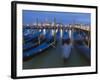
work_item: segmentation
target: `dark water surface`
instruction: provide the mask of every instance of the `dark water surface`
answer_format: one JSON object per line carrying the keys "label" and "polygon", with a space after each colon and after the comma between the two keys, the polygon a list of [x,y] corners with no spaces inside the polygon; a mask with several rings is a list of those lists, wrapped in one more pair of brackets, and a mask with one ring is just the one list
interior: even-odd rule
{"label": "dark water surface", "polygon": [[83,53],[78,52],[76,48],[73,46],[71,52],[70,56],[69,57],[66,61],[65,63],[62,57],[62,47],[61,49],[62,45],[61,47],[62,43],[61,42],[63,41],[59,40],[59,41],[56,45],[55,44],[56,48],[52,47],[52,46],[48,49],[44,51],[38,55],[35,56],[31,59],[23,62],[23,69],[29,69],[44,68],[49,68],[64,67],[71,67],[86,66],[90,66],[90,61],[86,59],[86,57],[81,54]]}

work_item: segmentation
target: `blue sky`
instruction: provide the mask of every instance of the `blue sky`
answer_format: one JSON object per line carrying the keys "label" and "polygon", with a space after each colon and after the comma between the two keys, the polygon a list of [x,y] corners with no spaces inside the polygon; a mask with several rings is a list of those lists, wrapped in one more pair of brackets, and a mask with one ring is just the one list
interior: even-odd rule
{"label": "blue sky", "polygon": [[23,14],[22,12],[23,16],[23,24],[31,24],[37,21],[36,20],[38,17],[38,21],[41,22],[45,22],[46,18],[48,20],[46,21],[53,22],[54,20],[54,16],[56,18],[56,22],[59,23],[65,24],[78,23],[87,24],[91,24],[90,20],[91,22],[91,14],[89,13],[81,13],[67,12],[57,12],[45,11],[41,11],[27,10],[23,10]]}

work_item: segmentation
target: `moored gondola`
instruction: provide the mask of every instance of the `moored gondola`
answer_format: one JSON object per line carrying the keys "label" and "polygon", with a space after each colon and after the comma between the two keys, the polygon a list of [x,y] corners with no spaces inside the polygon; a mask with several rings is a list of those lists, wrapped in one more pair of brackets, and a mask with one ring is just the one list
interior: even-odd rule
{"label": "moored gondola", "polygon": [[69,34],[68,31],[64,30],[63,31],[62,38],[62,42],[65,43],[67,42],[69,38]]}
{"label": "moored gondola", "polygon": [[80,32],[74,31],[73,33],[73,37],[74,45],[78,50],[78,51],[84,55],[87,59],[90,59],[90,49],[84,42],[86,34],[82,32]]}
{"label": "moored gondola", "polygon": [[[23,58],[25,60],[35,55],[39,54],[41,52],[47,49],[47,48],[49,48],[51,45],[54,44],[54,36],[51,33],[50,31],[46,32],[46,34],[44,35],[43,39],[40,38],[40,42],[39,42],[38,46],[33,47],[33,46],[30,46],[33,45],[30,43],[30,45],[29,46],[27,45],[28,47],[27,48],[28,50],[23,51]],[[31,47],[30,49],[29,47]],[[33,43],[33,44],[35,44]]]}
{"label": "moored gondola", "polygon": [[65,62],[66,62],[70,56],[71,52],[71,49],[72,47],[69,35],[69,32],[65,30],[63,30],[62,41],[62,52],[63,56],[62,54],[64,61]]}
{"label": "moored gondola", "polygon": [[39,32],[36,32],[32,34],[30,34],[26,36],[23,37],[24,43],[26,43],[32,41],[36,41],[38,37],[42,32],[43,31]]}

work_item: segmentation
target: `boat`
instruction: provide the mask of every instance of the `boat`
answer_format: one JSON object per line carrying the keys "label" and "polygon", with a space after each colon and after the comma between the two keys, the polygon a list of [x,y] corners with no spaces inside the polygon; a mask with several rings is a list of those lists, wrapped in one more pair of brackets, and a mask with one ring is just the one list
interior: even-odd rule
{"label": "boat", "polygon": [[35,41],[39,38],[38,37],[42,32],[43,31],[39,32],[36,32],[32,34],[26,35],[28,36],[23,36],[24,43],[26,43],[31,41]]}
{"label": "boat", "polygon": [[71,38],[69,38],[69,33],[67,31],[63,30],[62,38],[62,42],[65,43],[66,43],[67,40]]}
{"label": "boat", "polygon": [[[23,59],[26,60],[28,58],[38,54],[43,51],[50,47],[53,43],[54,45],[54,41],[53,37],[50,32],[47,32],[44,36],[44,40],[46,40],[42,42],[41,41],[39,45],[33,48],[33,47],[30,49],[23,52]],[[32,44],[28,45],[31,46],[31,45]]]}
{"label": "boat", "polygon": [[84,44],[84,37],[86,34],[83,35],[83,32],[78,33],[76,30],[74,33],[73,31],[73,35],[74,45],[78,50],[78,51],[84,55],[87,59],[90,59],[90,48]]}

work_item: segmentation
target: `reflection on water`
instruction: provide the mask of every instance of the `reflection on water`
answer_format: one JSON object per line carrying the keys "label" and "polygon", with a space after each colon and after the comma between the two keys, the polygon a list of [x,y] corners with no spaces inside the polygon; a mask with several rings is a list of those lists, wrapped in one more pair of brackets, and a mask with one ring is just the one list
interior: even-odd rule
{"label": "reflection on water", "polygon": [[72,31],[70,30],[69,30],[69,35],[70,39],[72,35]]}
{"label": "reflection on water", "polygon": [[60,38],[62,39],[63,32],[61,28],[60,31]]}
{"label": "reflection on water", "polygon": [[56,29],[56,34],[58,30],[59,29]]}
{"label": "reflection on water", "polygon": [[[62,39],[63,34],[63,30],[61,29],[55,29],[57,30],[51,29],[36,29],[30,30],[32,29],[28,29],[26,30],[25,30],[23,35],[25,36],[33,34],[37,32],[42,32],[43,35],[46,35],[48,31],[49,33],[50,31],[50,33],[53,37],[55,32],[56,34],[57,32],[61,35],[58,36]],[[66,30],[66,32],[69,32],[69,36],[71,39],[72,34],[71,30]]]}
{"label": "reflection on water", "polygon": [[41,29],[39,29],[39,32],[41,32]]}
{"label": "reflection on water", "polygon": [[47,34],[46,33],[46,29],[43,29],[43,35]]}
{"label": "reflection on water", "polygon": [[54,29],[50,30],[52,31],[52,36],[54,36]]}

